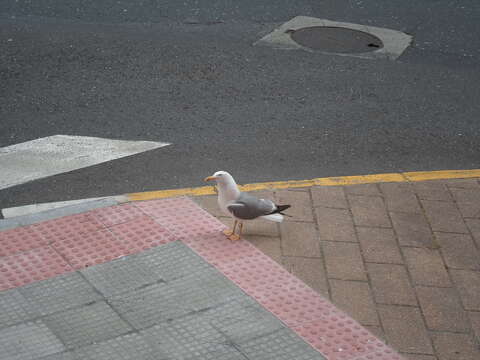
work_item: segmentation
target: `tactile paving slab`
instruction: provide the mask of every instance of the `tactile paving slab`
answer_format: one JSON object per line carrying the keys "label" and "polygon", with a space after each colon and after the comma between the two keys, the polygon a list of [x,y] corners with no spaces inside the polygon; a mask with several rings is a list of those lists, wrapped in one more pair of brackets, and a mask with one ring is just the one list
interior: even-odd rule
{"label": "tactile paving slab", "polygon": [[20,324],[0,330],[0,359],[17,360],[24,360],[37,359],[52,354],[63,351],[65,349],[61,342],[47,327],[42,321],[34,321]]}
{"label": "tactile paving slab", "polygon": [[28,303],[28,312],[38,317],[65,310],[69,308],[89,303],[101,299],[101,297],[95,289],[78,273],[73,272],[57,276],[53,278],[26,285],[18,289]]}
{"label": "tactile paving slab", "polygon": [[132,329],[112,308],[103,301],[93,303],[43,317],[43,320],[56,336],[58,336],[67,348],[73,348],[94,343],[113,338],[131,331]]}
{"label": "tactile paving slab", "polygon": [[144,216],[144,213],[132,204],[126,203],[125,204],[115,205],[116,206],[105,207],[91,211],[90,215],[97,220],[107,227],[127,222],[136,218]]}
{"label": "tactile paving slab", "polygon": [[23,296],[18,289],[12,289],[6,291],[0,292],[0,329],[12,325],[31,319],[33,317],[28,311],[29,305],[27,301]]}
{"label": "tactile paving slab", "polygon": [[73,270],[67,262],[50,246],[46,246],[16,254],[0,258],[0,291],[24,285],[32,282],[46,279]]}
{"label": "tactile paving slab", "polygon": [[35,226],[26,226],[18,228],[4,231],[0,231],[0,257],[15,254],[15,253],[29,250],[46,245],[50,242],[41,235],[40,231],[36,230]]}

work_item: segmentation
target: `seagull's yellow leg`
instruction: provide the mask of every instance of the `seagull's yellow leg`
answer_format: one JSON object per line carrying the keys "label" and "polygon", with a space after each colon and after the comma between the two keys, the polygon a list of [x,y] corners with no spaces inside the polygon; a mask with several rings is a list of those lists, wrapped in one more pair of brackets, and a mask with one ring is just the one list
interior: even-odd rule
{"label": "seagull's yellow leg", "polygon": [[232,233],[229,237],[230,240],[235,241],[240,239],[240,237],[243,227],[243,222],[239,222],[239,232],[238,234]]}
{"label": "seagull's yellow leg", "polygon": [[236,227],[238,222],[236,219],[234,222],[233,228],[232,230],[228,229],[223,230],[223,232],[227,237],[228,235],[228,237],[233,235],[234,234],[235,234]]}

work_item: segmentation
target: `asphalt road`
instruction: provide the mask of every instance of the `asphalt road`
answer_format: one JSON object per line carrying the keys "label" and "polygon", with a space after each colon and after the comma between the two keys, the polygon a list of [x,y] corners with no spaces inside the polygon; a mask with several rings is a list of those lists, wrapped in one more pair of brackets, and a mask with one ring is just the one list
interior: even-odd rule
{"label": "asphalt road", "polygon": [[[0,147],[55,134],[94,136],[110,138],[170,142],[170,146],[87,168],[39,180],[0,191],[0,208],[40,202],[65,200],[159,189],[202,185],[202,179],[216,170],[228,170],[241,182],[251,182],[402,171],[479,168],[480,164],[480,2],[476,0],[452,1],[341,0],[143,1],[3,0],[0,4]],[[413,34],[415,43],[396,61],[376,61],[296,51],[283,51],[251,46],[254,41],[297,14],[390,28]]]}

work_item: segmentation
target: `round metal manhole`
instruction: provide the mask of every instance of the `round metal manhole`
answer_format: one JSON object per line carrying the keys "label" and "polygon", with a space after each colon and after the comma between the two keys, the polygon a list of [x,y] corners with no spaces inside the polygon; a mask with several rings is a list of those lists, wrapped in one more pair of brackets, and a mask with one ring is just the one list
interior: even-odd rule
{"label": "round metal manhole", "polygon": [[383,47],[382,41],[377,37],[365,32],[339,27],[333,27],[315,26],[303,28],[296,30],[287,30],[293,40],[302,46],[316,50],[334,53],[362,53],[375,51]]}

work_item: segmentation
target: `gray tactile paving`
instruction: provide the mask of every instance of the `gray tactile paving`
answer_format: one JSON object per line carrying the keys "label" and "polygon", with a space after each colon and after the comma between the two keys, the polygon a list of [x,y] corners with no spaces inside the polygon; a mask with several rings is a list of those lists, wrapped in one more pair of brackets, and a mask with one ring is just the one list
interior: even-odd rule
{"label": "gray tactile paving", "polygon": [[109,262],[93,266],[85,269],[81,271],[91,284],[97,288],[105,297],[108,297],[136,289],[145,285],[154,283],[161,279],[158,274],[153,273],[147,266],[139,261],[138,256],[128,256]]}
{"label": "gray tactile paving", "polygon": [[207,318],[210,324],[227,336],[229,340],[235,343],[242,343],[255,338],[272,333],[277,330],[284,328],[284,326],[277,318],[262,307],[254,300],[246,296],[204,312],[203,316]]}
{"label": "gray tactile paving", "polygon": [[247,296],[243,291],[226,278],[220,272],[212,268],[190,274],[189,275],[171,282],[170,284],[180,296],[180,301],[184,307],[193,311],[202,310],[231,300],[234,298]]}
{"label": "gray tactile paving", "polygon": [[270,334],[255,338],[246,342],[237,345],[239,349],[248,359],[263,360],[289,360],[293,359],[298,360],[326,360],[321,354],[306,343],[289,329],[285,328]]}
{"label": "gray tactile paving", "polygon": [[113,309],[103,301],[53,314],[44,318],[44,321],[48,326],[63,342],[68,348],[72,348],[106,340],[126,333],[132,330],[130,326],[123,320],[119,316]]}
{"label": "gray tactile paving", "polygon": [[26,360],[33,359],[63,351],[65,349],[60,341],[47,327],[44,323],[40,321],[24,323],[0,330],[0,360]]}
{"label": "gray tactile paving", "polygon": [[218,360],[233,360],[240,359],[245,360],[245,357],[232,346],[228,342],[227,338],[219,331],[209,324],[208,319],[199,314],[192,315],[157,325],[142,332],[147,342],[152,346],[168,356],[168,359],[181,359],[188,360],[193,359]]}
{"label": "gray tactile paving", "polygon": [[159,283],[125,294],[118,295],[113,297],[108,300],[112,307],[122,315],[133,326],[137,329],[141,329],[152,326],[160,322],[175,318],[186,314],[191,311],[182,305],[182,300],[180,295],[170,286],[163,283]]}
{"label": "gray tactile paving", "polygon": [[210,268],[173,281],[169,283],[154,284],[131,292],[127,294],[121,294],[108,299],[109,303],[133,326],[137,329],[141,329],[152,326],[166,320],[177,318],[186,314],[210,308],[238,297],[247,297],[244,293],[215,269]]}
{"label": "gray tactile paving", "polygon": [[171,243],[157,247],[151,249],[136,255],[136,261],[146,267],[151,272],[158,275],[162,280],[169,281],[212,267],[199,256],[193,252],[190,248],[179,241],[176,241]]}
{"label": "gray tactile paving", "polygon": [[28,302],[29,304],[28,308],[31,313],[37,316],[42,316],[61,311],[80,305],[92,302],[102,298],[89,283],[83,279],[81,275],[77,273],[69,273],[63,275],[57,276],[53,278],[33,283],[19,288],[19,290]]}
{"label": "gray tactile paving", "polygon": [[27,310],[29,306],[27,300],[23,296],[17,289],[0,292],[0,329],[28,320],[33,318],[33,315],[29,314]]}
{"label": "gray tactile paving", "polygon": [[82,360],[75,357],[73,353],[69,351],[69,352],[56,353],[54,354],[39,358],[36,358],[36,360]]}
{"label": "gray tactile paving", "polygon": [[74,351],[75,357],[76,359],[89,360],[156,360],[167,359],[167,357],[159,351],[155,351],[143,338],[140,334],[132,333],[103,342],[81,348]]}

